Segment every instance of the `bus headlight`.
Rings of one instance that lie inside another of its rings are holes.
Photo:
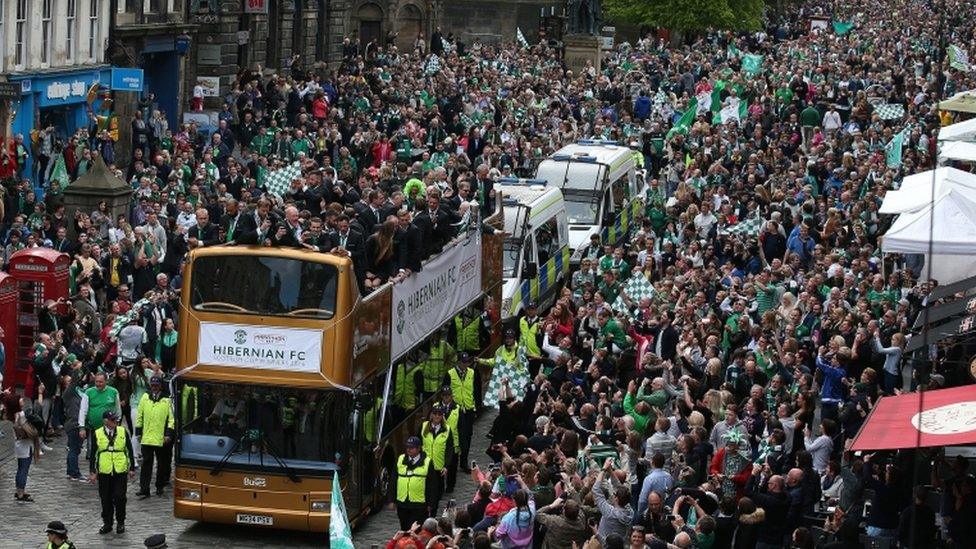
[[[182,499],[192,501],[200,501],[201,499],[200,490],[185,489],[181,489],[179,497]]]
[[[311,511],[319,511],[319,512],[328,510],[331,502],[321,501],[313,501],[311,504]]]

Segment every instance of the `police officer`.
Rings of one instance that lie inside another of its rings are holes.
[[[441,380],[448,370],[454,364],[456,355],[455,349],[444,339],[440,330],[432,334],[429,346],[429,355],[423,366],[423,395],[425,401],[436,393],[442,385]]]
[[[519,342],[525,350],[526,355],[529,361],[529,372],[531,377],[534,377],[538,372],[541,365],[542,357],[541,344],[543,340],[544,332],[541,325],[541,319],[538,315],[536,302],[528,302],[524,310],[524,314],[519,318]]]
[[[64,524],[60,521],[53,521],[48,523],[46,531],[48,542],[47,549],[74,549],[75,545],[68,540],[68,532]]]
[[[470,473],[468,459],[473,429],[473,425],[476,414],[482,407],[482,383],[477,368],[472,367],[473,361],[473,356],[465,351],[459,354],[458,363],[448,371],[444,379],[444,385],[450,388],[452,399],[457,407],[457,435],[459,464],[462,471]],[[452,487],[453,483],[449,481],[447,486]]]
[[[90,462],[90,481],[95,482],[97,478],[99,497],[101,502],[103,525],[98,534],[106,534],[112,531],[113,517],[117,522],[116,533],[125,532],[127,478],[135,476],[133,453],[130,434],[119,424],[120,418],[116,411],[108,410],[102,414],[103,425],[94,431],[94,458]]]
[[[429,420],[422,424],[420,436],[424,453],[430,457],[434,471],[435,489],[428,501],[428,506],[433,517],[436,514],[440,499],[443,494],[449,465],[455,458],[455,435],[445,420],[445,409],[439,404],[435,404],[430,411]]]
[[[150,391],[143,395],[138,404],[135,425],[136,433],[140,438],[143,462],[140,477],[140,490],[136,495],[142,499],[149,497],[150,483],[154,461],[157,467],[156,483],[156,494],[162,497],[164,488],[170,478],[171,444],[175,428],[170,399],[162,394],[163,382],[161,377],[155,376],[150,379]]]
[[[435,405],[439,405],[442,409],[445,422],[451,430],[454,447],[453,458],[446,464],[447,470],[447,474],[445,490],[446,493],[452,493],[456,484],[457,471],[458,467],[458,460],[460,452],[460,443],[458,425],[460,411],[453,398],[453,393],[450,385],[447,384],[442,387],[439,400]]]
[[[407,439],[405,453],[400,455],[395,464],[395,475],[394,484],[396,488],[395,499],[401,530],[409,530],[414,522],[421,522],[429,516],[428,503],[430,497],[436,488],[435,484],[438,473],[433,468],[432,460],[421,449],[422,441],[417,437],[411,437]]]

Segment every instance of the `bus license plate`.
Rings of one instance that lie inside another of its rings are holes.
[[[236,522],[239,524],[243,524],[267,526],[273,526],[273,516],[268,516],[245,514],[236,514]]]

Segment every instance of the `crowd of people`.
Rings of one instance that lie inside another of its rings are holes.
[[[124,529],[126,476],[142,462],[139,496],[149,497],[154,461],[157,495],[168,485],[173,429],[164,383],[175,367],[181,272],[189,249],[218,245],[294,246],[350,256],[363,293],[417,270],[456,234],[494,213],[498,177],[532,176],[539,161],[579,138],[611,139],[636,148],[649,185],[639,228],[614,247],[594,240],[551,311],[539,311],[530,303],[490,365],[507,364],[518,374],[494,380],[483,405],[472,354],[458,352],[429,420],[398,459],[394,495],[402,523],[390,547],[764,547],[859,546],[859,534],[925,547],[938,537],[959,548],[972,544],[976,498],[966,461],[945,461],[936,451],[855,455],[845,448],[881,395],[966,383],[945,361],[948,348],[933,348],[925,361],[908,357],[905,348],[913,320],[932,287],[919,256],[882,256],[879,243],[891,218],[877,214],[881,198],[905,176],[935,165],[939,98],[976,86],[972,73],[949,67],[944,46],[973,43],[974,21],[962,1],[897,0],[872,4],[814,0],[769,17],[764,31],[742,34],[711,32],[678,43],[649,36],[607,53],[600,69],[566,70],[552,45],[484,44],[435,35],[411,53],[388,44],[359,48],[347,40],[338,69],[294,63],[285,74],[253,68],[240,73],[211,133],[190,123],[171,130],[151,99],[139,103],[126,156],[98,122],[68,137],[47,133],[3,159],[2,261],[25,247],[49,247],[70,255],[70,299],[44,304],[32,357],[33,371],[24,396],[4,392],[5,415],[16,425],[17,502],[34,501],[27,489],[29,468],[62,433],[69,447],[66,477],[99,483],[105,532]],[[100,161],[134,188],[130,212],[113,218],[107,201],[92,212],[66,213],[62,191]],[[468,461],[475,412],[484,407],[498,408],[484,467]],[[438,506],[460,470],[475,476],[479,490]],[[809,32],[806,17],[814,14],[853,24],[851,29]],[[633,300],[623,288],[636,275],[655,287],[652,296]],[[892,164],[885,145],[907,127],[903,156]],[[91,451],[89,477],[82,476],[78,462],[87,437]],[[905,111],[893,119],[876,111],[877,98]],[[26,174],[24,158],[44,155],[39,174]],[[921,484],[933,484],[942,497],[935,509]],[[762,56],[759,71],[745,66],[745,56]]]

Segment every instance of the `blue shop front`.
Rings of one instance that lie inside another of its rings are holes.
[[[107,64],[76,70],[62,70],[39,73],[11,74],[8,80],[12,82],[21,82],[21,96],[20,101],[14,101],[13,108],[16,112],[11,128],[14,135],[23,134],[25,143],[29,143],[32,132],[50,126],[54,127],[56,136],[63,142],[79,128],[88,127],[90,123],[88,112],[87,97],[89,89],[96,83],[102,83],[108,86],[111,79],[111,69]],[[33,150],[28,160],[26,173],[33,174],[34,153]]]

